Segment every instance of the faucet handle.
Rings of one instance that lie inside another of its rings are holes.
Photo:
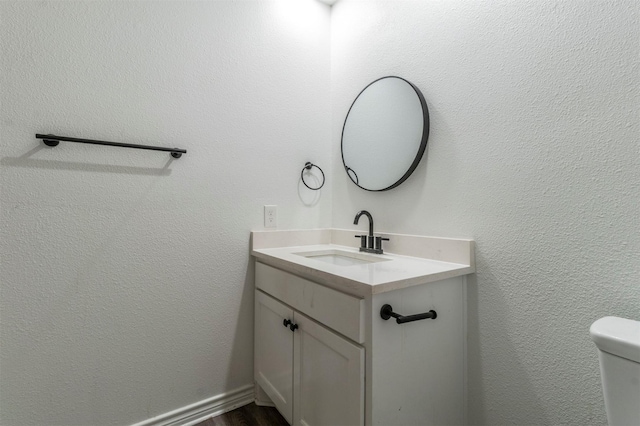
[[[360,238],[361,240],[361,244],[360,248],[366,248],[367,246],[367,235],[355,235],[356,238]]]
[[[384,238],[380,236],[376,236],[375,239],[375,248],[376,250],[380,250],[381,253],[382,251],[382,241],[389,241],[389,238]]]

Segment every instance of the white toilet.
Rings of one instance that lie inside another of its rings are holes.
[[[604,317],[594,322],[591,326],[590,331],[591,337],[598,348],[598,352],[605,405],[609,426],[619,426],[640,425],[640,322],[616,317]]]

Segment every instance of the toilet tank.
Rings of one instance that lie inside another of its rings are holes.
[[[640,425],[640,322],[616,317],[604,317],[594,322],[590,329],[591,337],[598,348],[598,352],[605,405],[609,426]]]

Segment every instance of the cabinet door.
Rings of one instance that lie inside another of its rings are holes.
[[[299,326],[294,335],[294,424],[311,426],[364,425],[364,348],[356,345],[337,334],[332,332],[305,316],[295,312],[295,323]]]
[[[293,413],[293,341],[294,333],[282,322],[286,320],[293,320],[293,310],[260,291],[255,291],[255,351],[254,359],[255,379],[258,384],[271,399],[276,407],[289,423],[292,423]]]

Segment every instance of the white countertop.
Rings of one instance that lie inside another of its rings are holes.
[[[386,253],[380,255],[367,253],[366,256],[375,256],[388,261],[342,266],[329,263],[295,254],[299,253],[329,250],[339,250],[356,254],[360,252],[357,248],[333,244],[316,244],[281,247],[265,248],[254,248],[251,253],[258,261],[295,274],[311,279],[348,293],[362,297],[373,294],[377,294],[412,286],[473,273],[475,269],[472,261],[467,264],[455,263],[410,256]]]

